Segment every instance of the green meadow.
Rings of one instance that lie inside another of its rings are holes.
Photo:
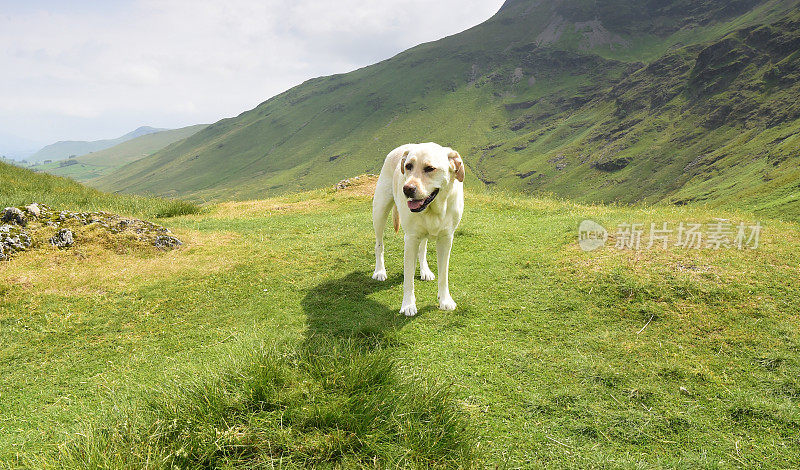
[[[0,265],[0,459],[7,468],[234,468],[361,467],[638,468],[794,468],[800,466],[800,345],[798,279],[800,224],[761,218],[749,212],[702,207],[589,205],[466,188],[466,211],[454,241],[450,278],[457,311],[444,313],[436,308],[436,283],[416,281],[419,315],[410,319],[398,314],[402,292],[402,236],[389,234],[386,241],[387,282],[372,281],[371,179],[345,190],[323,189],[268,199],[207,205],[200,210],[161,211],[173,201],[101,194],[58,178],[38,175],[5,187],[3,205],[41,201],[63,209],[83,210],[100,206],[131,216],[155,218],[185,243],[180,249],[166,252],[140,247],[111,249],[79,243],[65,251],[44,245]],[[620,250],[613,248],[615,227],[623,223],[711,223],[717,218],[763,226],[758,248]],[[606,247],[585,253],[578,245],[577,226],[588,217],[613,232]],[[65,196],[53,196],[53,185],[63,185]]]

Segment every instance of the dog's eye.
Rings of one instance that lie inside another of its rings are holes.
[[[405,165],[406,170],[412,170],[413,168],[413,164],[411,163],[409,163]]]
[[[435,168],[431,166],[426,166],[424,169],[425,172],[428,173],[429,173],[435,170]]]

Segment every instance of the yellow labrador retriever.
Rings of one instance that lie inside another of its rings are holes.
[[[436,239],[437,262],[439,278],[438,285],[439,308],[443,310],[455,310],[456,304],[449,293],[448,278],[448,267],[453,235],[461,219],[464,205],[463,196],[464,164],[459,153],[450,148],[433,143],[401,145],[387,155],[377,183],[373,200],[373,222],[376,238],[375,252],[376,264],[373,279],[384,281],[387,277],[384,262],[383,236],[388,214],[392,208],[394,229],[401,225],[404,231],[404,271],[403,298],[400,312],[410,317],[417,313],[414,289],[414,276],[418,258],[420,267],[421,280],[433,280],[434,276],[426,261],[427,239]]]

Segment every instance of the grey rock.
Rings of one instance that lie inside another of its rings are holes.
[[[25,207],[25,210],[34,217],[37,218],[41,215],[41,210],[40,206],[36,203],[33,203]]]
[[[50,239],[50,243],[55,246],[59,248],[65,248],[73,245],[74,241],[73,237],[73,233],[68,229],[61,229]]]
[[[2,219],[3,222],[8,222],[15,223],[21,226],[25,226],[27,224],[27,220],[23,212],[19,209],[15,207],[6,207]]]
[[[21,232],[17,237],[17,239],[22,246],[26,249],[31,247],[32,243],[32,239],[30,237],[27,232]]]
[[[32,241],[28,233],[18,228],[8,225],[0,226],[0,249],[3,253],[2,259],[8,259],[9,255],[18,251],[24,251],[31,247]]]
[[[154,246],[158,248],[165,249],[171,249],[176,248],[182,245],[182,242],[176,238],[172,236],[166,235],[158,235],[154,241]]]

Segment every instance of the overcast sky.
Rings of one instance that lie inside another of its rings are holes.
[[[504,0],[337,0],[112,0],[38,1],[0,0],[0,154],[15,153],[25,147],[38,147],[59,140],[93,140],[120,136],[142,125],[173,128],[199,123],[210,123],[248,110],[270,97],[309,78],[348,71],[382,60],[414,45],[456,33],[484,21],[497,11]]]

